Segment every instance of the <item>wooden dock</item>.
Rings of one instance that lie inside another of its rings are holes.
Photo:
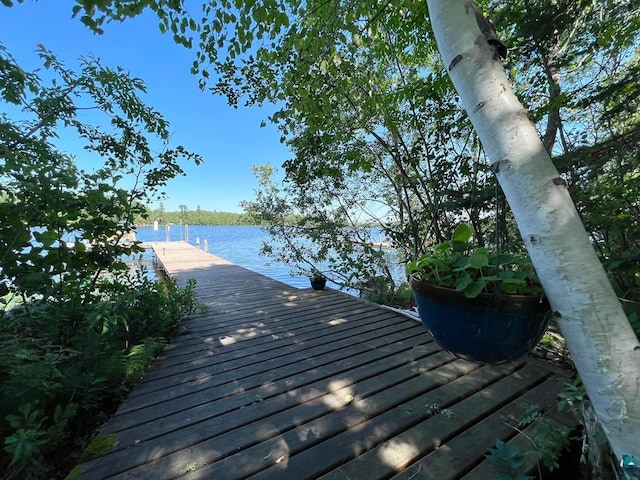
[[[523,403],[538,408],[561,429],[571,430],[576,422],[569,416],[556,413],[557,396],[569,380],[562,371],[532,360],[491,367],[461,360],[441,350],[418,322],[370,303],[332,290],[297,289],[240,267],[181,242],[153,244],[166,272],[181,282],[196,277],[198,298],[209,306],[206,312],[193,315],[100,433],[104,454],[81,465],[78,478],[90,480],[119,478],[134,479],[313,479],[451,479],[482,480],[496,478],[496,469],[484,456],[498,439],[519,445],[523,452],[531,447],[515,427],[525,413]]]

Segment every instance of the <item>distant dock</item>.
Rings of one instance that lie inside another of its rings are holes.
[[[81,465],[80,479],[274,479],[373,480],[380,479],[483,480],[496,478],[497,472],[485,455],[498,439],[527,451],[534,424],[520,432],[515,426],[525,414],[522,403],[538,408],[556,429],[571,430],[576,424],[569,416],[556,414],[557,395],[569,380],[567,373],[531,359],[493,367],[469,362],[442,351],[419,323],[397,313],[334,290],[298,289],[248,270],[183,242],[149,242],[166,272],[181,283],[196,277],[198,296],[209,310],[191,316],[183,323],[184,329],[169,345],[100,433],[108,452]],[[529,458],[524,469],[535,470],[535,459]]]

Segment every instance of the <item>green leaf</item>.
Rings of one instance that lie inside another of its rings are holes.
[[[502,279],[502,282],[503,286],[506,285],[515,285],[517,286],[522,285],[526,285],[527,282],[525,280],[513,277],[514,278],[506,278]]]
[[[451,238],[453,241],[457,241],[467,243],[471,238],[473,234],[473,227],[469,224],[463,223],[458,225],[453,233]]]
[[[464,276],[457,279],[456,284],[456,290],[460,291],[464,290],[473,282],[472,278],[468,276]]]
[[[441,253],[442,253],[452,248],[453,245],[451,241],[447,241],[437,245],[434,249],[434,252]]]
[[[468,266],[475,269],[481,269],[489,265],[489,258],[487,254],[480,251],[475,251],[469,256],[468,261]]]
[[[480,279],[469,284],[464,290],[465,296],[468,298],[474,298],[478,296],[484,289],[487,283],[484,279]]]
[[[43,232],[34,232],[34,238],[38,241],[42,243],[45,248],[49,247],[58,240],[58,236],[57,232],[47,230]]]
[[[469,247],[469,243],[456,240],[452,240],[452,241],[446,243],[449,243],[450,247],[454,252],[461,253],[465,252]]]

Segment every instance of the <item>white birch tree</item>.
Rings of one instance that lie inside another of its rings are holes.
[[[468,0],[428,0],[429,15],[439,49],[454,85],[486,151],[487,156],[505,194],[571,353],[576,367],[615,455],[620,459],[626,454],[640,458],[640,346],[595,252],[567,190],[525,109],[516,97],[509,83],[495,46],[489,43],[490,31],[473,3]]]

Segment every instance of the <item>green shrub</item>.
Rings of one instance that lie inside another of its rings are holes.
[[[160,352],[178,326],[181,319],[198,308],[193,281],[180,288],[173,279],[151,281],[143,270],[134,275],[126,277],[122,275],[102,282],[101,300],[85,305],[82,310],[75,309],[71,300],[64,302],[47,302],[40,300],[23,304],[3,313],[0,319],[0,384],[3,394],[0,404],[0,435],[5,438],[0,464],[10,478],[40,478],[68,468],[70,459],[75,458],[90,438],[94,429],[110,415]],[[106,287],[110,281],[114,286],[111,292]]]
[[[380,289],[377,291],[371,291],[365,295],[366,299],[372,302],[380,304],[402,309],[410,309],[415,306],[415,301],[412,290],[407,282],[404,282],[395,289],[391,287],[384,289]]]

